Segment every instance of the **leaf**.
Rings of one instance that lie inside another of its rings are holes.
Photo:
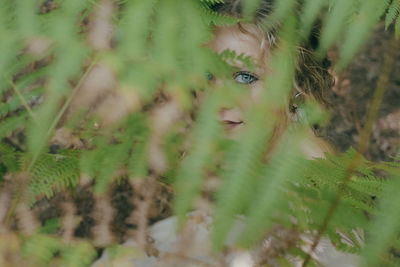
[[[350,24],[341,47],[340,59],[337,65],[338,69],[342,70],[356,53],[364,42],[367,37],[379,20],[381,16],[385,10],[386,6],[382,4],[382,1],[378,0],[373,0],[369,1],[363,1],[359,13],[354,21]]]
[[[322,9],[326,4],[326,0],[306,0],[302,9],[302,13],[300,19],[300,28],[304,36],[308,36],[311,30],[312,26],[318,17]]]
[[[382,253],[386,251],[395,238],[398,236],[400,227],[400,195],[398,192],[400,188],[400,167],[396,172],[392,173],[390,180],[386,185],[384,189],[383,196],[380,202],[380,209],[376,217],[368,228],[369,239],[367,240],[366,245],[361,254],[364,259],[365,266],[381,266],[380,261],[382,258]]]
[[[321,30],[320,45],[318,49],[320,55],[325,54],[327,50],[331,47],[334,42],[339,35],[345,28],[347,20],[351,14],[352,8],[354,4],[355,0],[334,0],[333,3],[332,10],[328,14],[325,22]]]
[[[218,135],[220,128],[219,122],[216,120],[215,115],[217,111],[218,98],[214,95],[207,99],[204,103],[199,115],[198,121],[190,139],[194,141],[190,154],[184,159],[176,175],[175,185],[174,186],[177,193],[174,203],[174,212],[178,217],[178,225],[182,225],[187,212],[191,209],[195,199],[198,196],[201,185],[204,178],[204,170],[215,145],[216,139]]]
[[[393,0],[388,9],[386,13],[385,22],[385,29],[387,30],[390,24],[391,24],[398,18],[400,11],[400,0]]]
[[[58,192],[67,187],[73,188],[78,184],[80,176],[79,167],[79,151],[59,151],[59,154],[52,154],[44,153],[40,155],[31,169],[31,173],[32,177],[30,183],[31,190],[36,194],[45,194],[49,198],[56,192]]]
[[[258,191],[255,196],[254,196],[247,215],[248,221],[246,228],[241,237],[240,243],[245,247],[249,247],[261,238],[262,238],[262,234],[266,232],[272,224],[272,220],[277,211],[276,208],[280,206],[279,204],[282,200],[281,187],[290,179],[302,172],[302,160],[299,156],[298,145],[293,141],[299,139],[293,135],[284,140],[292,140],[280,145],[281,147],[277,148],[277,152],[271,160],[270,164],[264,168],[262,180]]]

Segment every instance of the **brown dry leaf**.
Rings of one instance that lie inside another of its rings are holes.
[[[116,78],[114,73],[111,68],[107,65],[102,63],[98,63],[90,70],[78,91],[74,97],[71,103],[70,107],[70,111],[73,112],[77,111],[91,107],[107,95],[111,91],[116,87]]]
[[[75,229],[79,222],[79,221],[76,215],[75,217],[76,209],[76,208],[74,204],[70,202],[64,202],[66,203],[62,203],[62,208],[64,212],[64,215],[62,219],[62,225],[63,233],[62,238],[64,242],[69,243],[73,238],[74,233]]]
[[[164,152],[163,145],[163,137],[167,132],[170,127],[180,118],[182,117],[182,110],[178,103],[172,100],[155,109],[152,113],[150,126],[151,130],[151,135],[149,139],[148,154],[149,159],[149,164],[151,168],[155,173],[160,174],[166,171],[168,167]]]
[[[95,210],[93,216],[97,224],[92,229],[94,237],[94,243],[96,246],[103,247],[112,244],[114,241],[114,239],[110,226],[114,217],[114,211],[108,199],[104,196],[95,196]]]
[[[34,234],[39,227],[39,223],[33,213],[29,208],[29,207],[26,202],[19,202],[21,203],[17,204],[16,211],[16,215],[18,219],[18,225],[21,232],[29,235]]]
[[[81,141],[78,137],[73,135],[72,131],[64,127],[62,127],[56,130],[54,135],[52,138],[51,143],[54,144],[58,145],[64,148],[81,148],[83,147],[83,143]]]
[[[96,111],[96,112],[102,120],[105,125],[109,125],[113,123],[121,120],[129,114],[139,109],[140,105],[139,97],[137,93],[133,90],[129,90],[123,89],[118,88],[108,95],[101,104]]]
[[[130,113],[134,111],[140,106],[138,94],[133,88],[119,87],[116,75],[112,67],[104,62],[99,62],[89,72],[72,101],[69,110],[68,119],[74,113],[83,110],[89,110],[91,114],[98,115],[103,125],[109,125],[122,119]],[[114,3],[110,0],[103,0],[98,3],[92,19],[89,23],[88,40],[89,45],[98,50],[107,50],[111,48],[111,41],[114,30],[112,23],[112,17],[114,10]]]
[[[35,37],[31,39],[26,49],[26,53],[38,56],[42,56],[46,54],[46,53],[49,49],[52,43],[51,44],[51,40],[44,36],[35,36]]]
[[[7,232],[7,228],[6,225],[4,225],[6,217],[8,213],[10,204],[11,204],[12,194],[14,190],[13,185],[13,184],[9,182],[5,182],[3,185],[2,189],[0,192],[0,233],[2,233]]]
[[[135,191],[135,202],[136,208],[127,221],[133,223],[137,225],[137,229],[135,233],[135,240],[141,248],[147,248],[147,230],[149,217],[149,213],[152,203],[155,190],[157,183],[154,177],[150,177],[146,179],[136,179],[132,181],[132,185]]]
[[[4,234],[0,234],[0,266],[33,266],[31,265],[25,265],[27,264],[21,257],[21,248],[18,237],[15,233],[11,233]]]
[[[400,132],[400,109],[397,109],[397,110],[391,113],[384,117],[379,119],[377,123],[379,128],[380,128],[383,130],[393,130],[397,132]]]
[[[30,177],[28,173],[22,172],[14,177],[16,182],[18,183],[20,195],[15,209],[17,220],[18,218],[18,226],[22,233],[30,235],[35,233],[38,228],[39,228],[40,224],[38,220],[33,212],[30,208],[30,201],[32,196],[32,192],[28,186],[28,182]]]
[[[94,19],[90,22],[89,26],[88,41],[90,45],[94,48],[98,50],[107,50],[111,48],[111,39],[113,34],[114,28],[112,24],[112,16],[114,8],[113,2],[110,0],[103,0],[98,4],[96,9],[94,13]]]
[[[139,109],[141,106],[138,94],[133,87],[119,87],[117,81],[116,75],[110,66],[104,63],[98,63],[91,69],[73,99],[70,106],[67,118],[71,118],[75,113],[84,110],[89,110],[91,114],[97,115],[101,121],[103,125],[109,125],[123,119],[125,117],[131,113]]]

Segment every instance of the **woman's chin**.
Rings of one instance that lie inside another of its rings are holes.
[[[240,123],[224,123],[224,127],[225,133],[226,133],[228,138],[236,138],[240,132],[241,132],[244,127],[244,123],[242,122]]]

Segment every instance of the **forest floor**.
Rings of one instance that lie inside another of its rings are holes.
[[[344,151],[357,143],[360,131],[364,125],[378,78],[382,70],[384,54],[388,47],[390,39],[393,35],[393,31],[384,31],[384,23],[381,23],[358,55],[346,69],[343,73],[339,74],[336,78],[336,83],[331,93],[330,100],[332,104],[331,113],[331,119],[325,130],[325,137],[340,151]],[[372,161],[383,161],[389,160],[399,152],[400,144],[400,49],[397,53],[394,68],[389,81],[379,113],[378,118],[374,125],[368,151],[365,156]],[[331,55],[335,57],[334,51]]]

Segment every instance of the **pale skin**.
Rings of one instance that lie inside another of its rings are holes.
[[[251,71],[247,69],[244,63],[238,62],[234,64],[239,70],[233,74],[232,78],[238,83],[249,87],[251,97],[254,101],[259,97],[262,90],[265,90],[264,78],[269,70],[268,68],[269,46],[263,39],[263,33],[255,25],[249,24],[243,25],[246,31],[242,31],[238,25],[220,27],[216,27],[214,34],[214,39],[207,45],[213,50],[219,53],[227,49],[235,51],[237,55],[242,54],[250,56],[256,68]],[[315,136],[310,128],[306,137],[302,143],[302,151],[307,158],[323,158],[325,152],[332,152],[331,147],[321,139]],[[227,127],[228,132],[238,131],[245,126],[243,113],[246,108],[245,104],[234,108],[223,108],[220,113],[220,119]],[[216,77],[215,82],[219,82],[218,77]]]

